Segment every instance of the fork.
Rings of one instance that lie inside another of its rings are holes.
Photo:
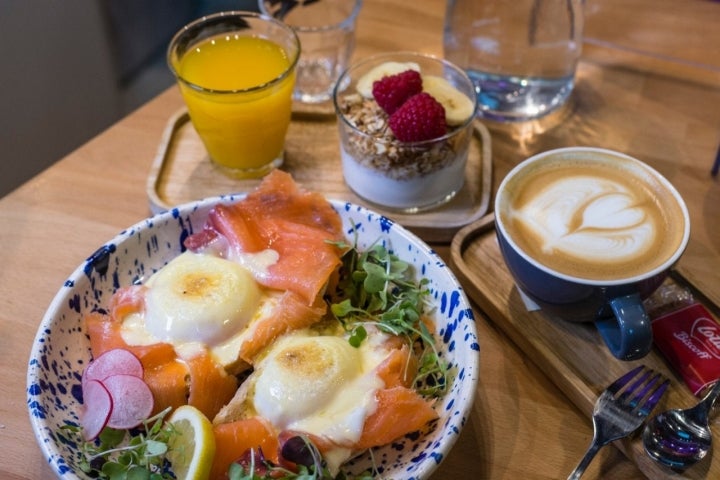
[[[629,435],[639,428],[643,423],[645,419],[657,404],[669,385],[669,381],[661,374],[641,365],[622,376],[602,392],[595,404],[592,417],[594,430],[593,439],[587,451],[567,480],[578,480],[600,449],[611,442]]]

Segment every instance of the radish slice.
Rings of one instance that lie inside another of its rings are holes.
[[[109,392],[103,384],[96,380],[88,380],[83,386],[83,396],[85,407],[82,417],[81,422],[85,439],[89,441],[95,439],[101,432],[107,423],[113,410],[113,401]]]
[[[139,359],[130,351],[121,348],[117,348],[105,352],[92,361],[84,371],[82,380],[83,384],[89,380],[98,380],[102,381],[109,376],[119,374],[131,375],[136,377],[143,378],[144,369]]]
[[[143,379],[131,375],[119,374],[107,377],[102,382],[112,398],[113,407],[107,425],[112,428],[121,429],[135,428],[151,415],[154,404],[154,399],[150,389]]]

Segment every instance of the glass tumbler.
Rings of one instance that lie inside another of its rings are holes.
[[[282,164],[285,138],[291,118],[292,98],[296,67],[300,52],[300,45],[294,30],[274,19],[253,12],[223,12],[200,18],[184,27],[172,39],[166,55],[169,66],[175,76],[189,113],[193,125],[204,144],[213,163],[224,173],[237,178],[259,178]]]
[[[448,0],[444,31],[444,57],[465,69],[476,86],[479,104],[478,116],[501,121],[522,121],[541,117],[555,110],[566,102],[574,87],[576,65],[581,54],[584,19],[583,14],[583,0]]]
[[[294,94],[294,100],[308,104],[319,104],[330,100],[334,85],[342,71],[346,68],[355,46],[355,24],[362,5],[362,0],[259,0],[260,11],[277,19],[292,27],[299,37],[302,50],[297,70],[297,79]]]

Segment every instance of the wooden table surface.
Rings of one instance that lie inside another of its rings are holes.
[[[716,217],[720,202],[720,184],[708,175],[720,140],[720,52],[717,27],[720,23],[720,3],[701,0],[684,1],[588,1],[588,40],[578,72],[578,88],[566,112],[544,120],[511,125],[492,125],[495,186],[511,166],[533,152],[570,143],[582,143],[622,150],[646,160],[668,177],[688,200],[693,221],[693,241],[680,269],[713,298],[720,296],[720,231]],[[0,442],[0,479],[53,479],[36,443],[27,417],[25,375],[32,341],[45,310],[67,276],[98,246],[149,214],[145,183],[167,121],[183,104],[177,91],[173,87],[0,200]],[[564,479],[584,452],[592,436],[592,424],[519,349],[476,308],[480,352],[481,378],[472,415],[456,446],[432,478],[531,479]],[[442,56],[442,23],[445,3],[438,0],[367,0],[359,17],[357,58],[379,51],[413,50]],[[604,448],[583,478],[643,478],[638,469],[615,448]],[[598,94],[597,82],[602,82],[602,92],[615,92],[617,101],[632,101],[631,107],[617,108],[614,97]],[[653,14],[633,17],[627,11]],[[447,254],[448,246],[438,245],[439,252]]]

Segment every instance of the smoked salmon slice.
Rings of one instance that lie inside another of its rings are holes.
[[[194,405],[209,418],[213,418],[224,405],[231,400],[238,387],[236,377],[229,375],[213,361],[209,354],[201,354],[187,361],[180,360],[171,344],[160,343],[144,346],[134,346],[126,344],[121,335],[121,323],[113,320],[106,315],[95,313],[86,316],[86,326],[90,341],[93,358],[97,358],[105,352],[117,348],[123,348],[135,354],[143,365],[144,373],[143,378],[153,394],[155,414],[169,407],[176,407],[186,404]]]
[[[394,349],[382,363],[375,369],[378,376],[383,382],[386,389],[398,386],[410,387],[414,379],[417,372],[417,359],[412,355],[409,347],[403,343],[400,348]]]
[[[172,360],[149,370],[145,370],[143,378],[150,388],[154,399],[153,415],[158,413],[169,407],[176,408],[186,404],[188,399],[188,367],[184,362],[177,360]]]
[[[341,253],[337,247],[327,241],[335,240],[322,230],[282,219],[267,219],[257,227],[268,241],[268,246],[279,253],[279,261],[268,268],[269,274],[264,283],[269,287],[280,290],[290,290],[302,296],[311,305],[322,292],[330,276],[341,264]]]
[[[104,353],[115,348],[122,348],[130,351],[140,360],[145,370],[152,369],[176,358],[175,350],[171,344],[165,343],[159,343],[143,346],[132,346],[127,344],[122,337],[121,330],[121,322],[114,321],[113,317],[97,312],[93,312],[85,316],[86,330],[88,334],[93,358],[97,358]]]
[[[212,419],[220,410],[223,406],[231,400],[237,390],[238,384],[236,377],[229,375],[219,366],[214,362],[209,354],[203,353],[187,361],[189,369],[189,395],[186,403],[195,407],[203,413],[207,418]]]
[[[264,457],[277,465],[279,458],[279,443],[278,438],[270,425],[259,417],[253,417],[239,420],[229,423],[214,425],[213,430],[216,442],[216,451],[210,476],[210,480],[223,480],[228,478],[228,470],[231,464],[240,458],[250,449],[261,450]]]
[[[250,326],[251,331],[240,347],[239,358],[252,366],[257,355],[266,347],[283,334],[310,326],[320,320],[326,311],[326,306],[322,298],[318,297],[316,302],[308,307],[303,297],[291,291],[287,291],[282,296],[270,315],[255,321]]]
[[[207,222],[204,231],[200,235],[205,236],[209,239],[213,239],[218,236],[225,237],[232,248],[239,252],[257,252],[263,250],[266,246],[267,242],[261,237],[257,231],[255,223],[252,218],[247,216],[244,211],[236,205],[219,205],[213,208],[209,214]],[[202,242],[205,238],[198,240],[195,235],[191,235],[185,241],[185,246],[190,248],[194,242],[202,247]],[[214,232],[208,235],[207,231]]]
[[[401,386],[376,391],[377,409],[365,421],[361,438],[353,447],[359,451],[387,444],[409,433],[420,430],[430,422],[438,418],[438,414],[432,407],[431,403],[421,397],[417,392],[412,389]]]
[[[308,305],[312,305],[341,263],[342,251],[330,242],[343,240],[341,219],[329,203],[322,195],[301,189],[287,172],[274,171],[262,181],[259,187],[240,202],[232,205],[218,205],[210,212],[204,229],[186,239],[185,246],[195,252],[222,237],[226,239],[229,248],[238,253],[255,253],[268,249],[275,250],[279,255],[279,260],[268,268],[268,274],[257,274],[255,280],[264,286],[279,290],[290,290],[302,296]]]
[[[132,346],[127,344],[121,336],[121,321],[114,321],[111,316],[93,312],[85,316],[86,328],[90,341],[93,358],[98,358],[104,353],[116,348],[126,349],[134,354],[142,363],[144,371],[143,378],[152,392],[155,401],[153,412],[157,413],[168,407],[176,407],[187,403],[189,376],[187,364],[178,360],[172,344],[160,343],[144,346]]]
[[[277,170],[267,175],[257,189],[251,193],[240,203],[247,212],[254,217],[262,217],[281,218],[296,223],[319,228],[336,237],[342,237],[342,223],[339,216],[322,194],[305,190],[298,185],[288,173]]]
[[[144,311],[145,305],[145,295],[147,287],[140,285],[130,285],[132,286],[121,287],[115,291],[109,302],[109,315],[114,319],[121,319],[131,313]]]

